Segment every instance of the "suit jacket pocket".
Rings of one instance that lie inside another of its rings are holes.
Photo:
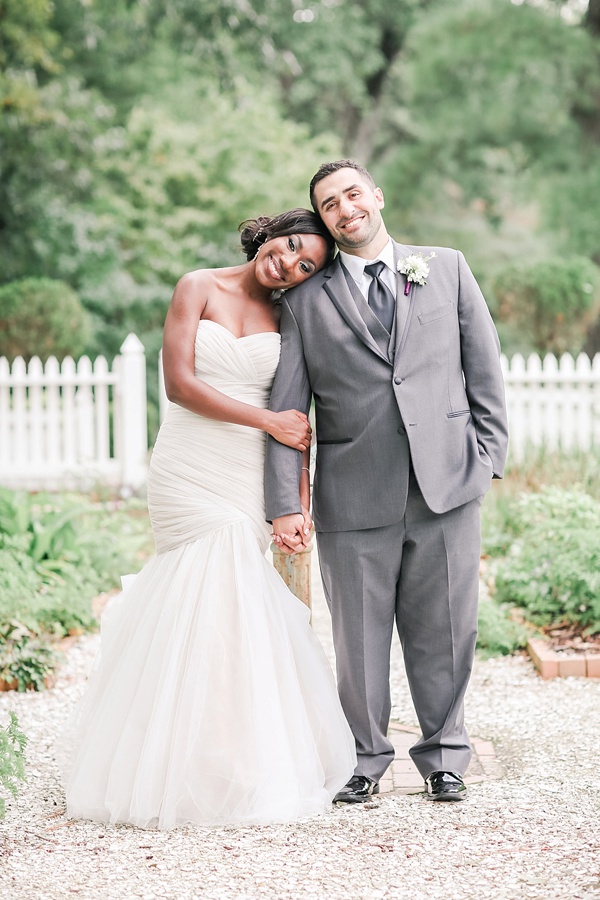
[[[464,410],[454,411],[447,413],[447,417],[450,418],[468,415],[472,414],[470,409],[466,409]]]
[[[450,300],[443,305],[427,312],[424,312],[418,315],[419,323],[423,325],[448,315],[454,310],[454,305]]]
[[[333,439],[323,439],[317,438],[317,446],[322,445],[330,445],[351,443],[354,439],[351,437],[345,437],[347,438]]]

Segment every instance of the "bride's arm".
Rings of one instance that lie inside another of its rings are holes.
[[[307,417],[296,409],[277,413],[241,402],[227,396],[195,376],[194,371],[195,338],[198,324],[207,303],[207,290],[211,276],[205,271],[186,274],[177,284],[166,318],[163,339],[163,368],[166,394],[170,401],[199,415],[218,420],[256,428],[271,434],[277,441],[299,450],[304,450],[310,442],[310,428]]]

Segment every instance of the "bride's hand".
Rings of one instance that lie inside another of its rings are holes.
[[[308,509],[302,504],[301,509],[304,522],[303,529],[303,543],[306,547],[310,542],[311,538],[311,534],[313,527],[313,523],[311,515]]]
[[[270,414],[272,419],[266,430],[276,440],[285,445],[301,451],[305,450],[310,446],[311,434],[311,427],[307,416],[294,409]]]

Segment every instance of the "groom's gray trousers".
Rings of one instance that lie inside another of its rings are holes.
[[[480,498],[443,514],[434,514],[425,503],[411,469],[405,516],[395,525],[356,531],[320,532],[317,536],[321,573],[332,618],[339,692],[344,711],[357,741],[357,772],[379,781],[395,756],[387,734],[391,705],[389,670],[392,633],[395,620],[401,642],[410,689],[423,736],[409,752],[423,778],[435,771],[465,772],[472,754],[463,719],[464,697],[471,671],[476,638],[480,548]]]

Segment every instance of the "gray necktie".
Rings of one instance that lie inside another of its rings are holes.
[[[395,307],[395,298],[391,291],[380,277],[382,272],[385,267],[385,263],[378,259],[375,263],[365,266],[364,271],[373,278],[369,287],[368,296],[368,303],[370,307],[387,331],[391,333],[393,323]]]

